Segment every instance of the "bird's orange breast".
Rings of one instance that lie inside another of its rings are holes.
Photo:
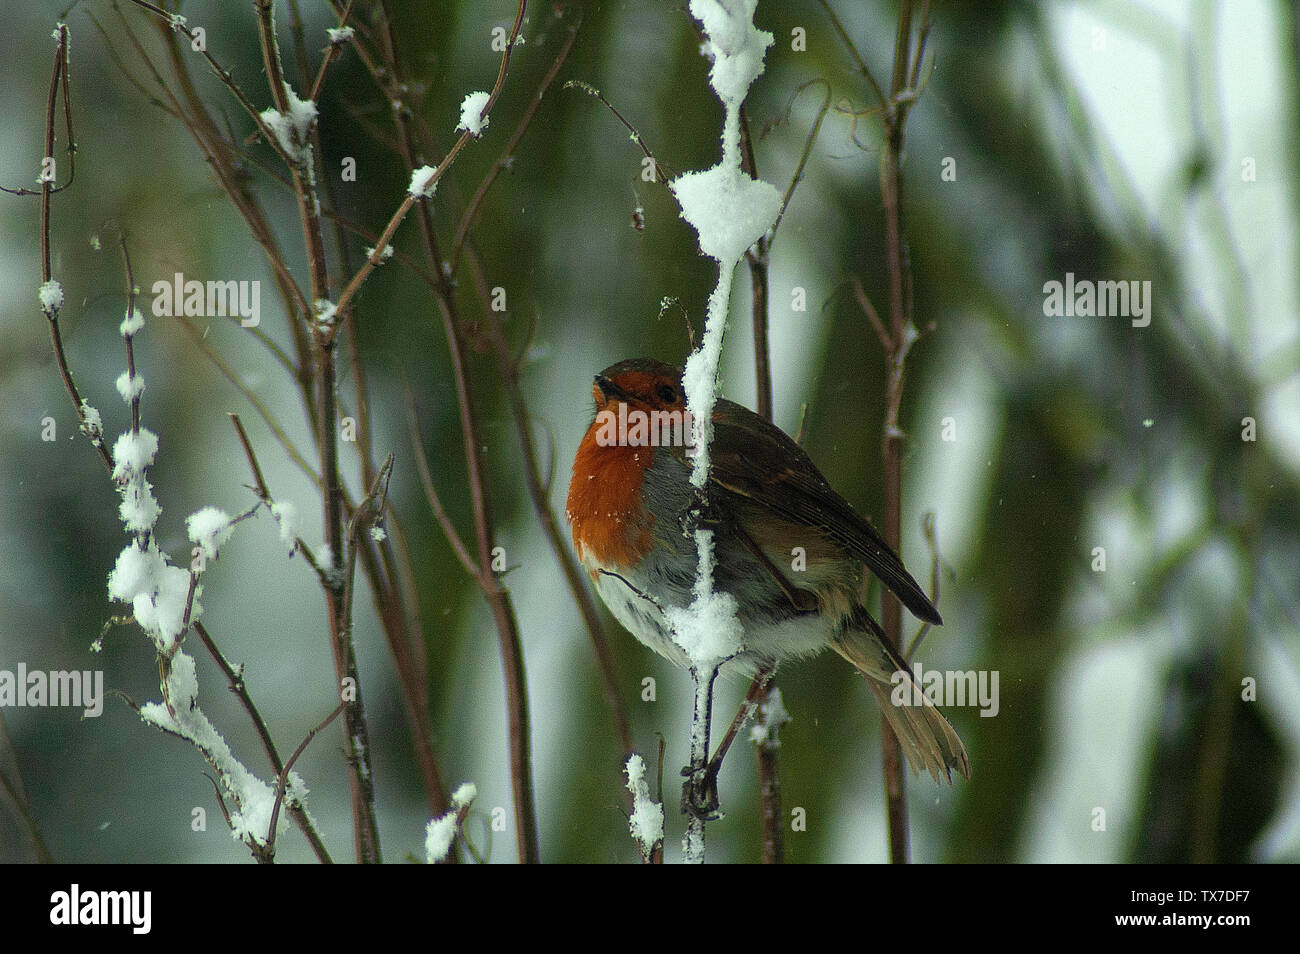
[[[574,544],[580,560],[589,567],[599,566],[611,569],[634,566],[651,548],[654,517],[645,506],[642,492],[644,471],[653,461],[654,448],[646,446],[602,446],[595,440],[596,428],[594,422],[580,445],[574,462],[573,473],[566,505],[566,515],[571,525]]]

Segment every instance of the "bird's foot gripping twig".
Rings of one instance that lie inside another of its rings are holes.
[[[707,490],[696,488],[691,504],[679,515],[679,525],[684,537],[693,537],[697,530],[715,528],[724,522],[724,513],[718,505],[712,502]]]
[[[707,822],[719,820],[725,816],[720,810],[720,801],[718,791],[718,772],[721,762],[711,762],[706,765],[694,768],[688,766],[681,771],[686,780],[683,785],[681,805],[682,813]]]

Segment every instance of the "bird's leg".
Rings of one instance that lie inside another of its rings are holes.
[[[756,706],[765,693],[774,675],[775,667],[767,663],[756,673],[746,696],[716,752],[705,769],[711,779],[715,794],[717,778],[723,761],[740,730],[752,716]]]

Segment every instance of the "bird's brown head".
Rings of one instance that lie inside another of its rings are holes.
[[[607,409],[616,410],[619,403],[626,403],[631,408],[667,411],[683,411],[686,405],[681,382],[681,370],[658,360],[649,358],[636,358],[615,363],[594,377],[593,396],[597,412]]]

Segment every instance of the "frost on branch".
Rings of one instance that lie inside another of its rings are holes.
[[[158,449],[158,436],[142,426],[138,431],[129,431],[121,434],[115,443],[112,454],[114,463],[113,480],[118,484],[122,499],[118,514],[129,532],[143,533],[151,531],[162,511],[153,496],[152,487],[143,473],[152,464]]]
[[[230,821],[233,837],[250,846],[265,845],[275,802],[275,789],[253,775],[235,758],[226,742],[199,707],[197,700],[198,687],[194,659],[179,650],[169,661],[164,689],[166,703],[149,703],[140,707],[142,721],[188,740],[198,748],[216,772],[231,804]],[[285,805],[301,805],[308,792],[300,776],[291,772],[286,789]],[[278,815],[277,831],[282,831],[287,826],[286,813]]]
[[[190,515],[187,519],[187,530],[190,541],[200,548],[207,559],[214,561],[217,557],[219,548],[232,536],[234,526],[229,514],[218,508],[209,505]]]
[[[186,608],[189,602],[190,574],[184,569],[169,565],[166,555],[151,541],[143,548],[138,539],[122,550],[108,578],[107,586],[110,597],[118,601],[131,604],[135,621],[150,636],[159,652],[166,654],[173,651],[184,624]],[[202,608],[197,600],[202,588],[196,586],[194,599],[190,609],[190,620],[198,617]]]
[[[477,797],[477,788],[473,783],[465,782],[460,785],[452,795],[450,810],[442,816],[430,820],[426,827],[426,860],[428,864],[437,864],[446,860],[453,844],[463,816]]]
[[[698,529],[695,535],[698,563],[692,603],[684,608],[669,606],[664,608],[665,615],[674,632],[675,640],[683,649],[696,667],[702,670],[710,670],[733,655],[743,643],[744,632],[737,616],[738,605],[732,594],[714,590],[712,585],[715,566],[713,529]]]
[[[416,197],[429,197],[433,195],[436,188],[437,167],[425,165],[413,171],[408,189],[409,194]]]
[[[310,132],[318,116],[317,106],[313,101],[300,99],[289,84],[285,82],[284,89],[286,94],[288,110],[283,113],[274,108],[266,109],[259,115],[263,122],[271,131],[283,151],[300,165],[309,165],[311,158]]]
[[[294,553],[297,547],[296,518],[296,506],[289,501],[276,501],[270,505],[270,512],[278,524],[280,541],[289,548],[290,556]]]
[[[698,231],[701,250],[724,266],[726,280],[731,276],[726,267],[734,263],[770,228],[780,211],[782,199],[779,192],[769,183],[754,179],[741,170],[739,110],[754,79],[763,72],[765,50],[773,41],[772,34],[756,29],[752,20],[757,0],[731,0],[727,7],[717,0],[691,0],[690,13],[701,22],[706,36],[702,51],[713,60],[709,80],[725,109],[721,159],[718,165],[706,171],[685,173],[669,184],[681,207],[682,217]]]
[[[729,304],[731,274],[740,258],[771,226],[780,213],[782,198],[774,186],[743,173],[739,147],[739,111],[751,83],[763,70],[764,51],[773,41],[771,34],[756,29],[752,20],[757,0],[734,0],[728,7],[714,0],[691,0],[691,14],[702,23],[705,34],[704,53],[713,59],[709,80],[725,109],[721,158],[717,166],[707,170],[686,173],[669,184],[682,209],[682,217],[697,230],[702,252],[720,262],[719,282],[709,300],[705,333],[700,347],[687,361],[683,384],[693,419],[701,424],[700,450],[693,463],[692,484],[704,488],[710,465],[708,449],[712,436],[712,414],[716,398],[717,371]]]
[[[333,324],[336,320],[337,316],[337,305],[326,299],[317,299],[314,303],[314,308],[315,318],[318,324],[325,325]]]
[[[133,618],[152,642],[158,659],[163,701],[144,704],[137,709],[143,721],[189,741],[200,751],[218,778],[233,835],[255,851],[266,846],[276,799],[275,788],[258,779],[235,758],[226,742],[199,707],[195,662],[182,648],[182,638],[189,625],[200,616],[202,588],[194,572],[171,563],[166,553],[159,549],[154,528],[161,512],[145,474],[155,461],[159,447],[158,435],[137,425],[117,438],[112,450],[113,478],[122,496],[119,514],[133,539],[120,552],[106,580],[109,598],[131,606]],[[186,519],[188,536],[207,558],[214,558],[233,531],[232,517],[216,507],[203,507]],[[306,786],[296,773],[288,774],[283,805],[305,811]],[[102,420],[98,411],[83,400],[81,407],[82,427],[96,442],[102,438]],[[124,400],[133,403],[143,389],[143,378],[125,372],[116,382]],[[119,326],[127,342],[144,327],[140,311],[134,309]],[[272,511],[284,527],[284,512]],[[278,816],[278,825],[284,826],[287,813]]]
[[[773,688],[765,700],[757,705],[757,716],[749,732],[749,740],[757,746],[774,750],[780,746],[779,732],[782,727],[792,720],[783,703],[783,699],[779,688]]]
[[[781,210],[782,195],[771,183],[751,178],[740,169],[724,163],[707,170],[686,173],[673,180],[670,186],[681,207],[681,216],[698,232],[700,248],[703,253],[725,265],[737,262],[749,247],[759,240],[773,223]]]
[[[98,409],[91,405],[84,397],[80,404],[81,416],[80,429],[91,441],[97,447],[102,445],[103,433],[102,417]]]
[[[138,473],[142,474],[147,467],[151,466],[156,456],[159,444],[157,435],[143,427],[136,432],[127,431],[121,434],[115,443],[113,453],[115,467],[112,478],[117,481],[127,480],[131,475]]]
[[[764,70],[765,51],[774,41],[772,34],[757,29],[752,21],[758,0],[728,0],[725,4],[719,0],[691,0],[690,14],[701,23],[705,36],[702,52],[713,61],[709,76],[710,84],[727,108],[738,108],[745,98],[751,84]]]
[[[483,115],[483,111],[486,107],[490,99],[490,93],[478,91],[467,94],[462,103],[460,111],[460,120],[456,130],[465,130],[475,139],[480,137],[489,124],[489,118]]]
[[[379,254],[376,260],[376,247],[365,247],[364,254],[367,259],[373,260],[376,267],[385,263],[391,259],[394,253],[394,248],[391,244],[387,244]]]
[[[138,308],[134,308],[131,314],[125,317],[119,328],[121,336],[125,339],[129,339],[139,332],[144,327],[144,317]]]
[[[699,429],[691,477],[692,484],[702,496],[707,489],[720,356],[728,313],[732,275],[744,252],[768,231],[780,213],[781,199],[775,187],[752,178],[741,169],[740,108],[754,79],[764,71],[763,56],[774,38],[752,24],[757,0],[691,0],[690,12],[702,25],[705,36],[703,52],[713,60],[709,79],[724,108],[721,159],[714,168],[681,176],[669,184],[687,222],[696,230],[702,252],[719,262],[719,277],[709,300],[702,344],[688,359],[682,380],[689,410]],[[694,533],[698,560],[691,606],[668,613],[673,637],[689,657],[696,684],[695,705],[691,726],[691,773],[702,773],[708,756],[708,735],[713,677],[722,663],[744,649],[744,635],[733,596],[714,591],[714,539],[712,529],[697,527]],[[704,862],[704,817],[697,815],[690,819],[683,845],[687,863]]]
[[[138,372],[133,375],[128,372],[123,372],[116,381],[116,388],[123,399],[128,405],[140,397],[146,387],[143,377]]]
[[[633,807],[629,820],[629,829],[644,859],[648,860],[652,856],[656,844],[662,842],[664,835],[664,818],[662,805],[652,800],[646,775],[646,766],[641,756],[634,753],[628,757],[625,769],[628,778],[627,787],[633,797]]]
[[[42,310],[51,319],[56,317],[62,308],[64,301],[64,294],[61,284],[56,280],[52,279],[43,283],[40,287],[38,295]]]

